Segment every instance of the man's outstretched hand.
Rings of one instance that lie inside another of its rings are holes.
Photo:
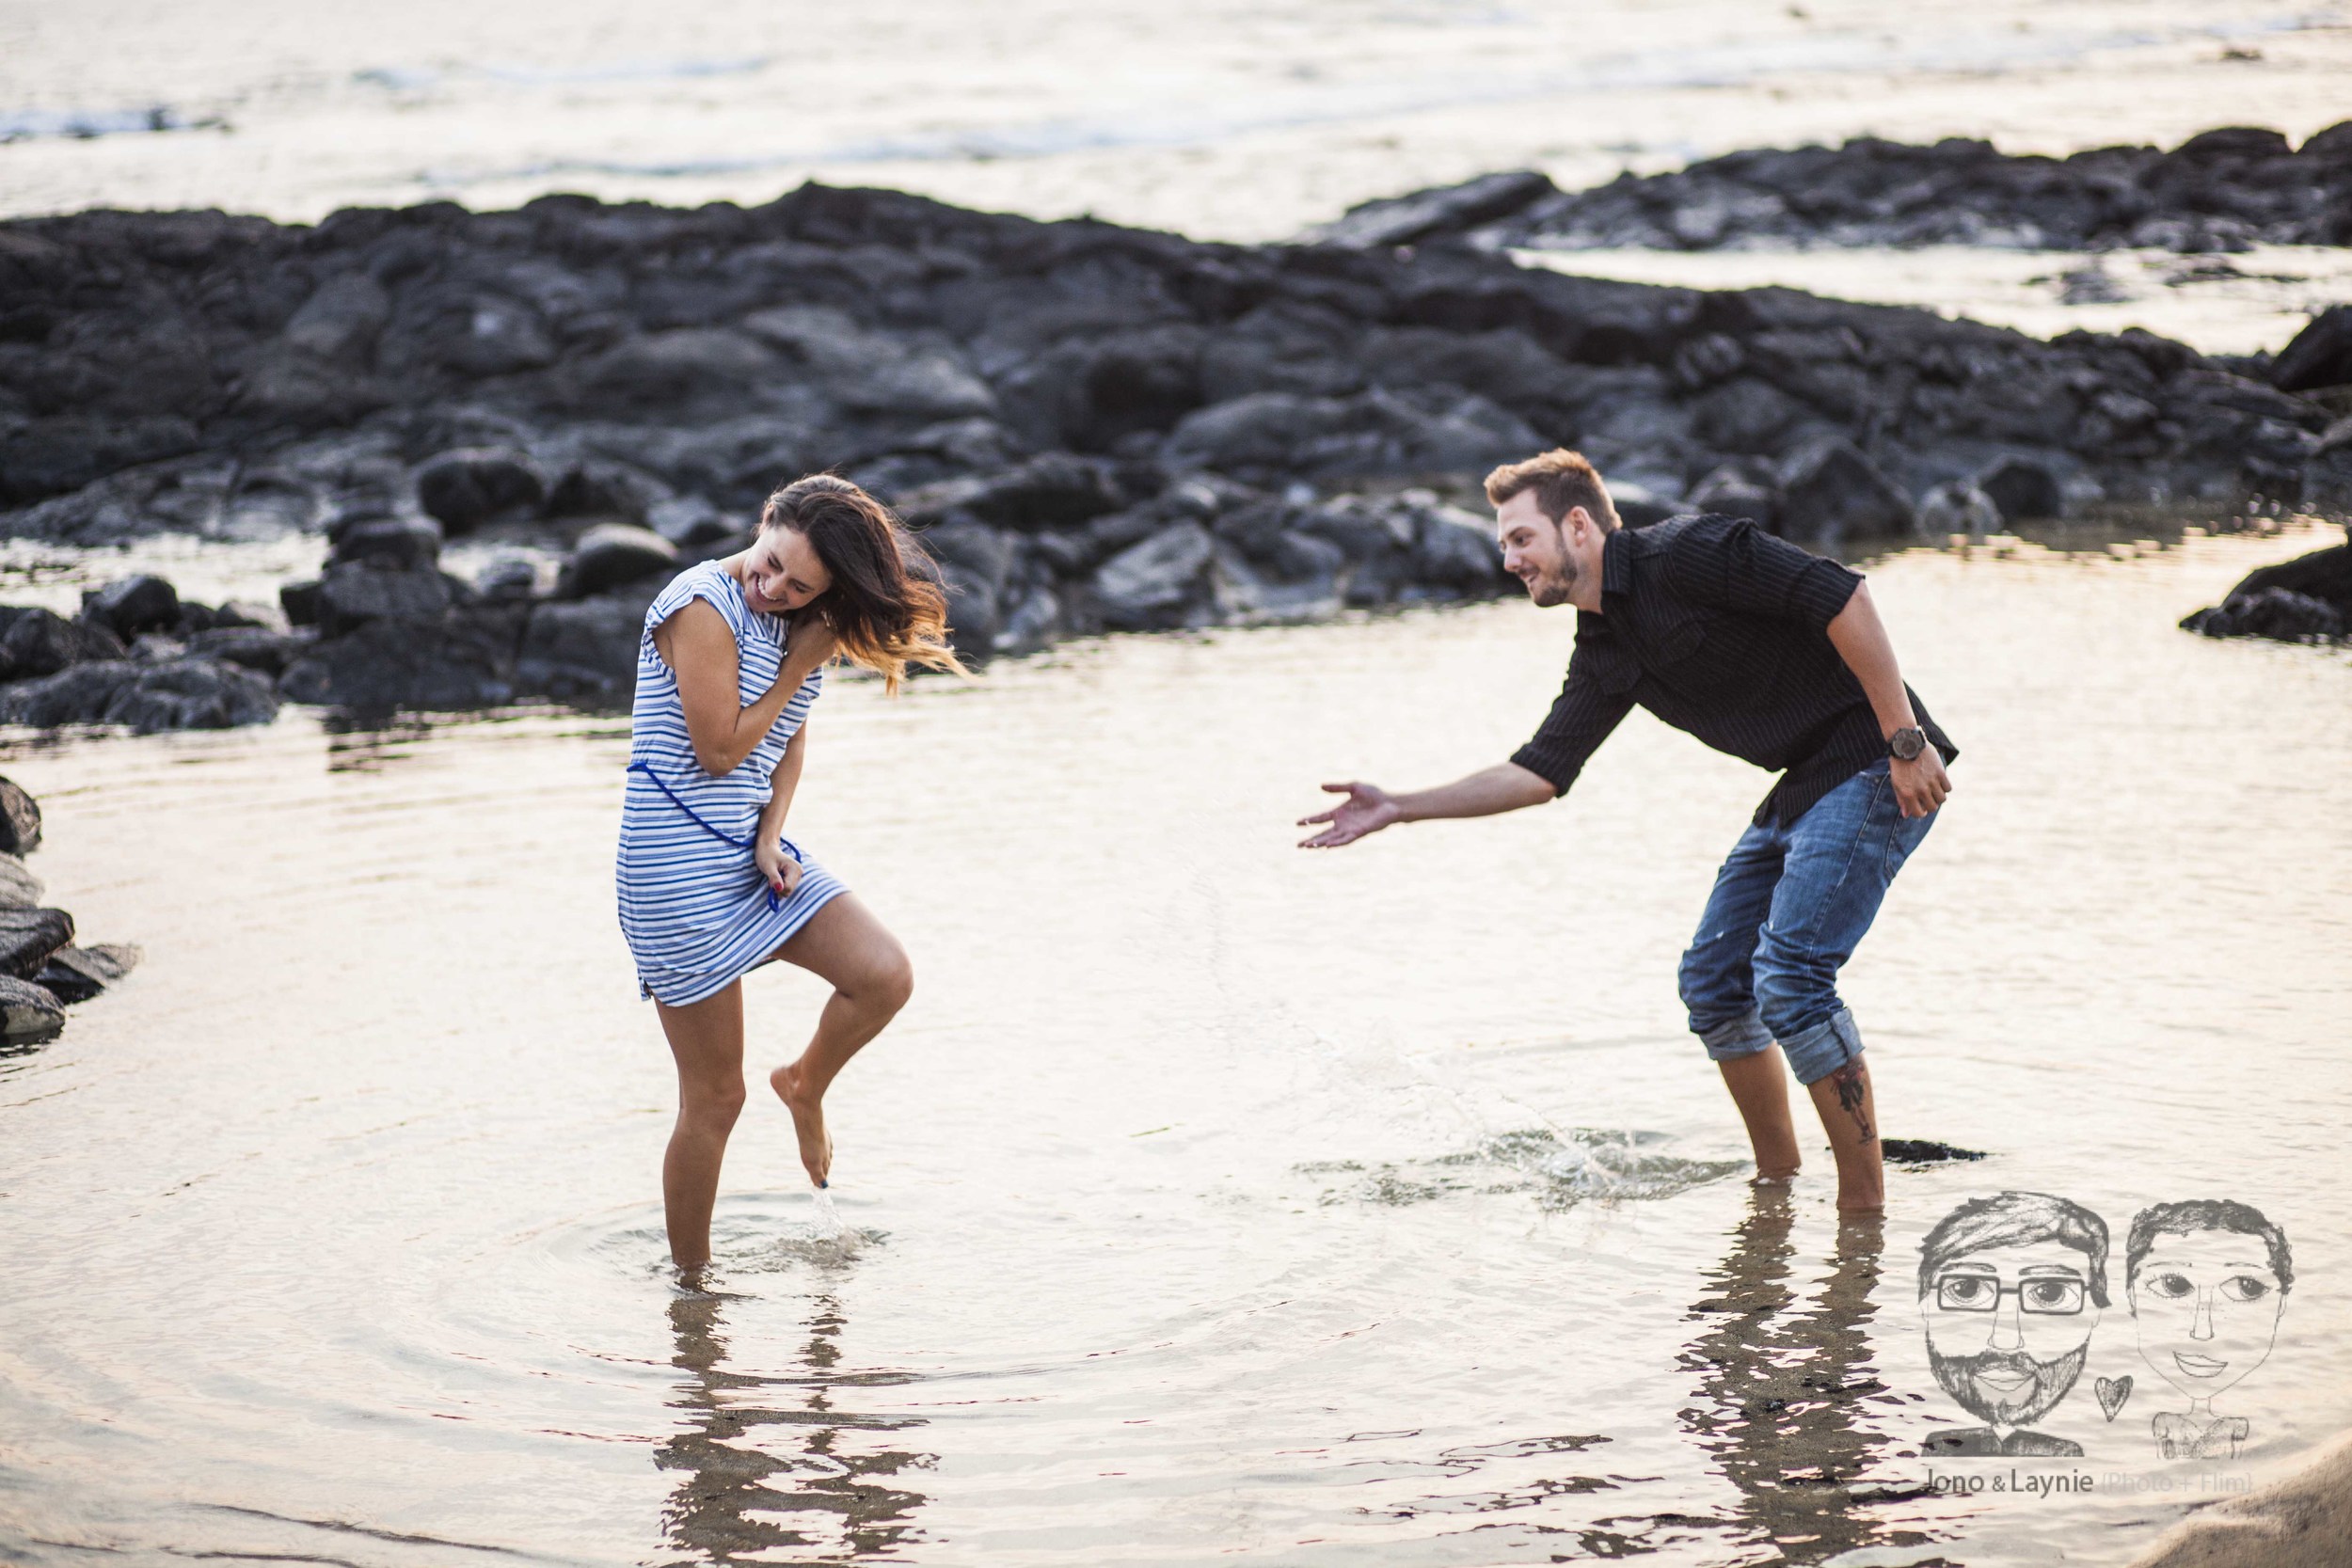
[[[1402,810],[1391,797],[1375,785],[1356,782],[1343,784],[1327,784],[1322,786],[1326,792],[1347,795],[1347,800],[1326,811],[1300,819],[1298,826],[1329,823],[1323,831],[1300,842],[1301,847],[1335,847],[1343,846],[1403,819]]]

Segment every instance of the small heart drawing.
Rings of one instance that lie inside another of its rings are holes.
[[[2131,1395],[2133,1385],[2133,1376],[2125,1375],[2118,1378],[2098,1377],[2095,1381],[2095,1395],[2107,1421],[2113,1421]]]

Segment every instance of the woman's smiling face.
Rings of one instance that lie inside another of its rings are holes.
[[[830,575],[806,536],[786,526],[765,528],[741,559],[740,578],[752,608],[763,613],[790,613],[800,610],[831,588]]]
[[[2261,1237],[2209,1227],[2186,1235],[2160,1234],[2139,1264],[2129,1291],[2141,1351],[2151,1369],[2193,1399],[2208,1399],[2244,1378],[2270,1354],[2284,1294]]]

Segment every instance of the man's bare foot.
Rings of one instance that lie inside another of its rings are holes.
[[[815,1186],[827,1187],[833,1147],[824,1120],[821,1096],[806,1092],[796,1064],[787,1064],[771,1073],[771,1085],[790,1112],[794,1121],[801,1158]]]

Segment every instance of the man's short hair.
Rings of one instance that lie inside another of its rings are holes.
[[[1619,518],[1600,475],[1587,459],[1576,451],[1556,448],[1527,460],[1497,467],[1485,479],[1485,492],[1491,505],[1500,508],[1517,495],[1533,490],[1540,510],[1556,524],[1563,521],[1570,510],[1581,506],[1605,533],[1619,528]]]
[[[2189,1235],[2205,1229],[2240,1233],[2261,1240],[2267,1249],[2269,1265],[2282,1293],[2292,1288],[2293,1275],[2291,1252],[2282,1230],[2253,1207],[2230,1199],[2206,1199],[2157,1204],[2137,1213],[2127,1234],[2127,1290],[2136,1286],[2140,1268],[2159,1234]]]
[[[2109,1243],[2106,1225],[2097,1214],[2067,1199],[2038,1193],[2005,1192],[1995,1196],[1970,1199],[1947,1214],[1923,1238],[1918,1280],[1922,1298],[1933,1291],[1936,1275],[1950,1263],[1980,1250],[2055,1241],[2087,1254],[2090,1295],[2098,1307],[2108,1307],[2105,1272]]]

